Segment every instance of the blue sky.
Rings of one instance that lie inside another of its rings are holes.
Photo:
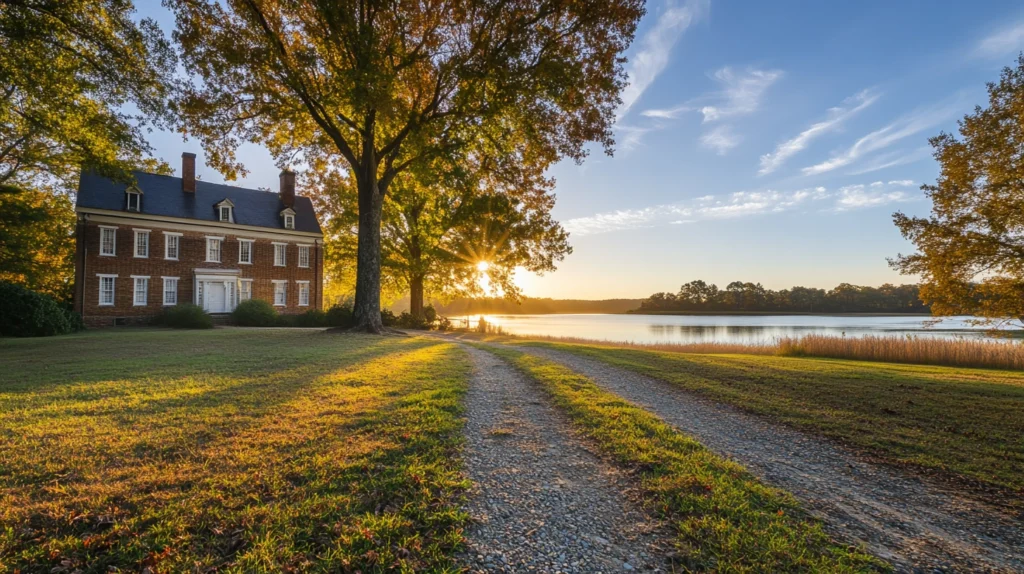
[[[938,175],[926,139],[941,132],[956,130],[956,120],[986,101],[985,85],[1024,48],[1024,5],[1010,1],[723,2],[717,1],[651,1],[628,55],[630,79],[618,116],[614,158],[596,149],[582,167],[569,162],[554,167],[558,199],[555,215],[569,230],[575,251],[555,272],[542,277],[520,275],[527,296],[567,298],[641,297],[700,278],[723,285],[733,280],[758,281],[773,289],[799,285],[830,288],[841,282],[869,285],[913,281],[889,270],[884,258],[912,250],[890,222],[893,210],[925,215],[930,207],[918,187]],[[250,173],[242,185],[276,187],[277,169],[265,150],[250,144],[239,153]],[[182,151],[203,152],[196,141],[183,142],[177,134],[157,133],[151,139],[158,155],[175,166]],[[140,5],[140,15],[157,17],[169,32],[173,23],[167,13],[155,2]],[[218,173],[201,165],[198,170],[207,181],[224,181]]]

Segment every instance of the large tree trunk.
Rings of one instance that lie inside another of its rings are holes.
[[[410,280],[410,312],[413,317],[419,319],[424,319],[424,277],[421,275],[414,275]]]
[[[381,223],[383,200],[383,190],[379,189],[376,177],[376,168],[358,178],[359,213],[356,291],[353,311],[356,321],[355,331],[381,334],[386,332],[381,320],[380,307],[381,273]]]

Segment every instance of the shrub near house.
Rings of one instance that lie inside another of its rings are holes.
[[[181,178],[134,171],[135,183],[128,186],[92,173],[82,173],[76,209],[77,227],[75,308],[89,326],[148,322],[169,306],[189,302],[214,315],[231,313],[240,302],[252,299],[268,300],[279,314],[296,315],[321,308],[323,235],[310,199],[295,196],[295,173],[281,172],[279,194],[199,181],[195,176],[195,154],[183,155]]]

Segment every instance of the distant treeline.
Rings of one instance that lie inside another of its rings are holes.
[[[624,313],[639,306],[642,300],[633,299],[583,300],[536,298],[524,298],[521,303],[498,298],[485,298],[467,299],[463,298],[454,300],[447,304],[434,303],[434,307],[441,316],[451,316],[481,314],[510,314],[599,313]]]
[[[879,287],[858,286],[844,283],[830,290],[802,287],[794,287],[777,291],[764,288],[760,283],[742,282],[738,281],[728,284],[725,289],[720,289],[715,285],[699,280],[684,284],[677,293],[666,292],[656,293],[641,301],[633,313],[700,312],[787,312],[810,313],[929,313],[929,307],[920,301],[917,284],[899,285],[885,284]]]

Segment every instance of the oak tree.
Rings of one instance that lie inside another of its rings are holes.
[[[430,0],[423,2],[288,0],[168,0],[177,17],[176,40],[180,43],[186,68],[200,80],[190,84],[178,108],[187,120],[188,132],[202,140],[210,163],[230,177],[244,170],[233,153],[242,140],[263,143],[281,163],[302,162],[314,173],[343,161],[354,183],[358,214],[358,242],[355,311],[361,331],[381,332],[380,309],[381,234],[382,212],[390,186],[400,174],[458,154],[484,131],[499,145],[502,133],[513,133],[553,155],[583,161],[587,143],[597,141],[610,151],[614,114],[625,79],[621,54],[630,42],[643,11],[643,0],[519,0]]]
[[[0,0],[0,185],[58,185],[57,190],[73,190],[82,166],[122,179],[128,178],[131,169],[141,166],[155,167],[145,135],[150,123],[166,124],[168,79],[174,68],[174,52],[154,21],[146,19],[136,22],[131,0]]]
[[[904,236],[916,245],[917,253],[897,256],[889,263],[903,273],[920,275],[922,281],[920,296],[938,316],[964,314],[978,317],[977,322],[990,325],[1024,323],[1024,55],[1020,55],[1016,66],[1003,69],[999,82],[988,84],[988,108],[978,107],[959,122],[959,138],[945,132],[930,140],[936,160],[940,163],[940,174],[935,184],[921,186],[932,204],[930,217],[913,217],[897,212],[893,220]]]
[[[385,201],[382,231],[382,263],[384,284],[393,290],[407,290],[410,300],[410,312],[414,317],[423,318],[425,294],[444,299],[482,295],[481,278],[486,277],[493,292],[516,301],[522,294],[512,278],[518,268],[537,273],[554,271],[556,263],[571,252],[567,232],[549,215],[555,201],[550,192],[554,182],[543,175],[545,164],[538,165],[525,153],[506,158],[496,158],[483,154],[474,154],[448,166],[436,162],[423,172],[411,172],[397,176]],[[339,259],[331,264],[334,269],[344,266],[354,253],[356,225],[351,182],[341,174],[333,173],[318,181],[316,195],[335,215],[328,224],[328,242]]]

